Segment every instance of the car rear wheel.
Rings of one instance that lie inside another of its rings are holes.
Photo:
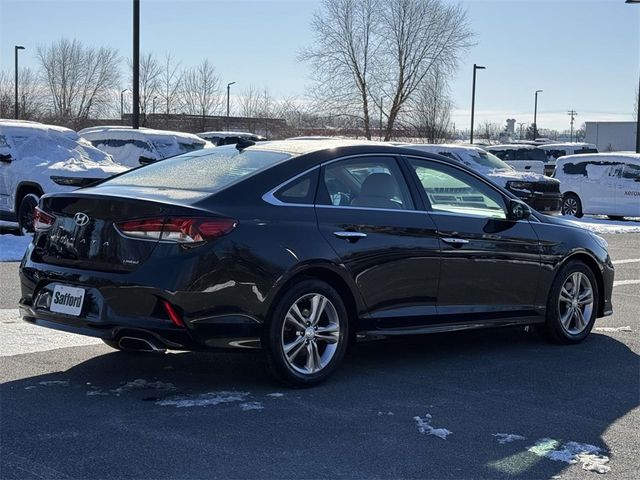
[[[570,215],[580,219],[583,215],[581,202],[579,198],[576,194],[570,193],[565,195],[563,199],[562,210],[562,215]]]
[[[556,343],[573,344],[583,341],[589,334],[596,319],[598,308],[598,292],[596,279],[590,268],[582,262],[574,261],[564,266],[559,272],[552,285],[547,306],[546,321],[544,328],[545,332],[550,339]]]
[[[20,234],[23,235],[34,232],[34,210],[38,203],[39,197],[34,193],[28,193],[21,199],[18,211],[18,221]]]
[[[300,387],[309,386],[321,382],[334,372],[344,356],[346,350],[348,337],[348,315],[340,295],[327,283],[317,280],[305,280],[298,283],[280,299],[271,317],[267,329],[264,348],[269,369],[276,378],[288,384]]]

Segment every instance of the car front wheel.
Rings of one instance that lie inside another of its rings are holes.
[[[319,383],[333,373],[343,358],[347,347],[348,327],[348,315],[341,297],[330,285],[318,280],[304,280],[296,284],[281,298],[273,312],[267,329],[264,347],[270,372],[280,380],[291,385],[301,387]]]
[[[598,308],[598,292],[596,279],[590,268],[582,262],[574,261],[564,266],[559,272],[552,285],[547,306],[546,321],[544,328],[545,332],[550,339],[558,343],[572,344],[581,342],[588,336],[596,319]]]
[[[21,235],[23,235],[34,232],[34,208],[38,205],[39,197],[34,193],[29,193],[24,196],[20,202],[18,213],[19,230]]]

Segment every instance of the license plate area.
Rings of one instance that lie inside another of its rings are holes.
[[[60,313],[73,316],[78,316],[81,314],[86,292],[85,289],[63,285],[55,284],[53,288],[49,309],[52,312]]]

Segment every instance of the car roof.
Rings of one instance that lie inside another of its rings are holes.
[[[484,147],[487,150],[499,150],[520,149],[533,149],[540,148],[540,145],[522,144],[504,144],[500,145],[492,145]]]
[[[65,127],[54,125],[45,124],[38,122],[19,120],[8,120],[2,119],[0,122],[0,130],[7,134],[14,135],[32,135],[38,132],[60,133],[73,140],[77,140],[78,136],[76,132],[71,129]]]
[[[484,149],[477,146],[470,145],[450,144],[407,144],[405,148],[412,148],[423,151],[437,153],[437,150],[443,151],[458,152],[465,152],[469,153],[474,152],[484,152],[486,153]]]
[[[203,132],[197,133],[198,136],[205,136],[203,135],[212,136],[217,136],[227,138],[225,137],[242,136],[251,136],[260,137],[260,135],[253,133],[249,132],[229,131],[207,131]]]
[[[537,147],[545,150],[549,149],[565,148],[578,147],[587,147],[596,148],[595,144],[583,142],[560,142],[556,143],[551,143],[540,145]]]
[[[257,150],[281,152],[290,154],[294,156],[303,155],[319,151],[348,147],[372,147],[371,150],[378,148],[399,153],[404,150],[406,152],[407,148],[400,147],[382,142],[333,138],[321,138],[317,139],[292,139],[262,142],[247,148],[253,150]]]
[[[79,131],[78,135],[85,137],[91,136],[94,139],[123,139],[157,137],[167,137],[165,136],[179,137],[198,142],[204,142],[205,140],[193,134],[181,132],[165,130],[160,130],[145,128],[134,129],[127,126],[99,126],[95,127],[90,127]]]
[[[573,161],[586,162],[592,161],[593,162],[605,162],[607,161],[612,162],[629,163],[637,165],[640,165],[640,154],[629,152],[614,152],[610,153],[604,153],[582,154],[568,155],[558,158],[556,165]]]

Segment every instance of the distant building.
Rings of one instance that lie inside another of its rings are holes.
[[[600,152],[617,151],[635,151],[636,127],[636,122],[632,121],[596,121],[590,122],[586,122],[585,142],[595,144]]]
[[[516,119],[507,119],[506,122],[506,126],[505,131],[508,136],[513,136],[515,133],[515,127]]]

